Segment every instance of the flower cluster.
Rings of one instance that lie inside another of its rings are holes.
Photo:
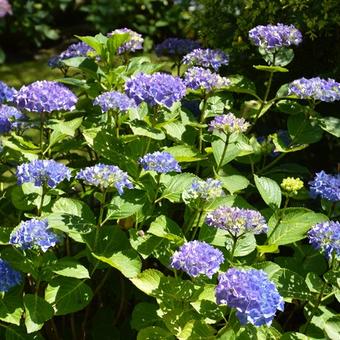
[[[24,118],[24,115],[14,107],[0,104],[0,134],[5,133],[10,131],[14,128],[16,128],[20,126],[20,120]]]
[[[79,172],[76,176],[77,179],[82,179],[86,184],[95,186],[103,188],[115,187],[120,195],[124,193],[124,188],[132,189],[133,185],[128,178],[128,174],[120,169],[119,167],[112,165],[108,165],[99,163],[91,167],[87,167]]]
[[[331,175],[322,171],[315,174],[314,180],[309,182],[310,188],[311,197],[315,198],[320,195],[324,199],[335,202],[340,200],[340,174],[335,175]]]
[[[160,105],[169,108],[177,101],[178,101],[184,97],[186,93],[186,88],[181,79],[165,73],[155,73],[151,75],[140,73],[139,74],[127,81],[125,87],[126,94],[135,101],[137,105],[144,101],[151,106]]]
[[[199,66],[208,68],[211,67],[216,71],[223,65],[228,65],[229,61],[229,57],[222,50],[204,49],[199,48],[194,50],[188,54],[183,57],[183,63],[193,66]]]
[[[15,94],[16,94],[17,91],[13,88],[8,86],[8,85],[1,81],[0,82],[0,104],[4,102],[12,102]]]
[[[192,67],[185,72],[184,77],[184,82],[187,87],[193,89],[193,90],[202,89],[206,91],[210,91],[215,88],[219,88],[230,85],[230,81],[226,78],[222,77],[219,75],[210,71],[211,70],[200,67]]]
[[[113,110],[126,111],[136,106],[135,102],[126,95],[117,91],[110,91],[112,92],[107,92],[103,93],[97,97],[96,97],[94,101],[94,105],[99,105],[101,108],[102,112],[106,112],[110,110]]]
[[[5,292],[9,291],[12,287],[14,287],[18,285],[22,282],[22,277],[20,273],[12,268],[7,262],[0,258],[0,292]]]
[[[173,255],[171,259],[171,267],[178,270],[182,270],[192,277],[195,277],[201,274],[208,276],[210,278],[219,270],[220,266],[224,261],[224,257],[221,251],[204,242],[195,240],[186,243],[177,250]]]
[[[42,220],[32,219],[23,222],[16,228],[11,232],[9,243],[18,246],[22,249],[26,249],[39,248],[45,253],[50,247],[54,247],[59,241],[58,236],[52,231],[48,229],[48,223],[47,219]]]
[[[186,193],[187,199],[190,201],[199,201],[208,202],[213,200],[223,195],[222,184],[219,180],[216,180],[212,178],[209,178],[205,181],[198,179],[194,179],[191,186]]]
[[[313,228],[309,230],[308,235],[309,241],[315,249],[320,249],[325,255],[328,259],[331,258],[333,253],[335,253],[336,258],[340,259],[340,222],[336,221],[327,221],[325,222],[316,224]]]
[[[200,48],[200,44],[198,42],[188,39],[172,38],[168,38],[161,43],[157,45],[156,44],[155,51],[158,57],[159,56],[181,57],[189,53],[195,49]]]
[[[142,35],[134,31],[127,28],[120,28],[122,29],[117,29],[107,35],[110,36],[117,34],[124,34],[128,33],[130,39],[126,42],[121,45],[118,49],[118,54],[122,54],[128,52],[136,52],[134,51],[143,49],[143,44],[144,40],[142,37]]]
[[[303,188],[304,184],[302,180],[299,178],[288,177],[283,179],[281,184],[281,188],[289,194],[296,195],[297,195],[298,191]]]
[[[220,206],[220,207],[211,212],[207,214],[206,221],[205,221],[207,225],[213,227],[222,229],[227,231],[234,236],[237,237],[247,232],[251,232],[255,234],[265,233],[269,230],[264,217],[257,211],[249,209],[245,209],[234,207]]]
[[[314,77],[309,79],[303,78],[298,79],[289,84],[288,90],[288,94],[291,95],[293,94],[303,99],[307,99],[309,98],[326,102],[331,102],[335,101],[340,100],[340,83],[339,83],[332,79],[322,79],[318,77]]]
[[[143,157],[139,159],[139,163],[143,168],[145,170],[154,171],[158,173],[179,172],[181,172],[181,168],[177,161],[175,159],[170,153],[166,152],[162,152],[156,151],[156,152],[147,154]]]
[[[277,289],[274,283],[270,281],[265,271],[252,269],[250,270],[240,270],[235,268],[231,268],[225,273],[219,275],[219,281],[215,291],[216,300],[218,304],[227,304],[229,307],[236,308],[237,312],[236,314],[241,324],[251,323],[256,326],[266,325],[270,326],[277,310],[284,311],[284,302]]]
[[[216,116],[210,123],[209,126],[209,131],[217,130],[217,131],[229,133],[238,132],[245,132],[250,126],[250,125],[245,119],[241,118],[237,118],[234,114],[230,113],[227,113],[229,114]]]
[[[34,160],[28,163],[24,163],[18,166],[17,169],[16,175],[18,179],[18,184],[20,185],[27,182],[32,182],[36,186],[41,186],[46,185],[52,188],[54,188],[61,182],[65,179],[71,179],[71,173],[69,169],[63,164],[57,162],[53,160]]]
[[[293,25],[285,25],[280,23],[276,25],[267,25],[265,26],[261,25],[257,26],[249,31],[249,37],[252,42],[255,46],[261,47],[267,50],[271,50],[283,47],[288,47],[292,45],[299,45],[302,40],[302,35],[300,31]]]
[[[1,18],[7,15],[8,14],[12,14],[12,8],[10,4],[7,0],[0,0],[0,18]]]
[[[40,112],[38,113],[66,110],[74,110],[77,102],[77,98],[65,85],[52,81],[37,81],[27,86],[22,86],[20,90],[15,94],[14,100],[17,106],[22,109],[33,112]]]

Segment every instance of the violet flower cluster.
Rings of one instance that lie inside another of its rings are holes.
[[[206,225],[228,231],[232,236],[237,237],[241,236],[247,232],[251,232],[255,234],[265,233],[268,231],[268,227],[264,218],[259,212],[255,210],[238,208],[236,207],[220,206],[220,207],[207,214],[206,221]]]
[[[107,35],[110,36],[117,34],[124,34],[128,33],[130,38],[131,39],[124,43],[119,47],[118,48],[118,54],[121,54],[129,52],[136,52],[134,51],[143,49],[143,44],[144,40],[142,37],[142,35],[134,31],[127,28],[120,28],[122,29],[117,29]]]
[[[0,18],[4,17],[8,14],[12,14],[12,8],[10,3],[6,0],[0,0]]]
[[[0,258],[0,292],[7,292],[12,288],[16,286],[21,284],[22,281],[22,277],[21,273],[13,269],[8,262]]]
[[[172,38],[168,38],[159,44],[155,46],[155,51],[158,57],[159,56],[181,57],[198,48],[200,48],[200,44],[198,42],[188,39]]]
[[[225,304],[237,310],[236,315],[242,325],[250,323],[256,326],[260,326],[265,325],[270,326],[276,314],[277,310],[284,311],[284,302],[277,289],[274,283],[269,280],[268,276],[264,271],[255,269],[247,270],[241,270],[234,268],[230,268],[227,272],[219,275],[219,281],[215,291],[216,300],[218,304]]]
[[[211,178],[206,179],[208,180],[194,179],[191,186],[187,191],[186,196],[187,200],[191,201],[208,202],[220,197],[224,194],[222,187],[222,182],[218,180]]]
[[[28,163],[24,163],[18,166],[16,174],[18,181],[18,185],[29,182],[34,183],[35,186],[41,186],[46,185],[51,188],[55,188],[59,183],[66,179],[70,180],[71,176],[71,171],[63,164],[57,162],[53,160],[34,160]]]
[[[267,50],[271,50],[280,48],[284,47],[288,47],[292,45],[299,45],[302,40],[302,35],[300,31],[293,25],[286,25],[279,23],[276,25],[267,25],[265,26],[261,25],[257,26],[249,31],[249,37],[252,43],[256,46],[261,47]]]
[[[0,104],[0,134],[6,133],[10,131],[14,128],[18,128],[22,122],[19,121],[25,118],[25,117],[21,112],[14,107]]]
[[[48,227],[48,223],[47,219],[42,220],[33,219],[35,218],[23,222],[11,232],[9,243],[17,246],[24,250],[27,249],[33,249],[38,248],[45,252],[51,247],[54,247],[59,241],[58,236],[52,231]]]
[[[68,111],[74,110],[77,102],[77,96],[70,91],[66,86],[57,82],[44,80],[42,81],[37,81],[27,86],[22,86],[20,90],[15,94],[14,101],[19,108],[29,111],[42,113],[43,112],[61,111],[62,110]]]
[[[215,118],[210,122],[208,130],[211,131],[216,130],[222,132],[228,133],[239,132],[246,132],[246,131],[250,126],[250,124],[243,118],[237,118],[234,114],[230,113],[223,115],[215,116]]]
[[[181,79],[165,73],[158,72],[151,75],[140,73],[127,81],[125,87],[126,94],[135,101],[137,105],[144,101],[151,106],[160,105],[169,108],[176,102],[183,98],[186,93],[186,88]]]
[[[95,99],[93,103],[100,106],[102,112],[106,112],[110,110],[117,110],[125,112],[126,111],[132,108],[136,107],[135,101],[131,99],[126,95],[117,91],[110,91],[112,92],[107,92],[103,93],[97,97]]]
[[[194,277],[198,276],[202,274],[210,278],[219,270],[220,266],[224,261],[223,253],[219,250],[204,242],[195,240],[186,243],[181,246],[179,250],[175,252],[171,258],[171,262],[170,266],[175,269],[185,271],[189,276]]]
[[[177,161],[176,160],[170,153],[166,152],[161,152],[157,151],[153,153],[149,153],[139,159],[139,163],[143,168],[145,170],[150,171],[154,171],[158,173],[179,172],[181,172],[181,168]]]
[[[327,102],[331,102],[335,101],[340,100],[340,83],[339,83],[332,79],[322,79],[318,77],[314,77],[309,79],[303,78],[298,79],[289,84],[288,91],[288,95],[295,95],[303,99],[312,99]]]
[[[199,66],[207,68],[212,67],[216,72],[223,65],[228,65],[229,61],[229,57],[222,50],[216,49],[205,49],[199,48],[194,50],[188,54],[183,57],[183,63],[192,66]]]
[[[333,202],[340,201],[340,174],[335,175],[331,175],[324,172],[325,171],[321,171],[315,174],[314,180],[309,182],[310,188],[310,193],[313,198],[315,198],[320,195],[322,198]]]
[[[1,81],[0,82],[0,104],[4,102],[12,102],[15,94],[16,94],[17,91],[14,88],[10,87],[5,83]]]
[[[128,174],[115,165],[108,165],[99,163],[95,165],[84,169],[78,172],[75,178],[83,180],[86,184],[95,186],[103,188],[115,187],[120,195],[124,193],[124,188],[131,189],[133,188],[133,184],[131,182],[128,178]]]

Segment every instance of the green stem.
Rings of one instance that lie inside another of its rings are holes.
[[[207,103],[208,96],[204,93],[202,107],[202,109],[199,123],[202,125],[204,123],[206,116],[205,118],[205,114]],[[203,129],[200,125],[199,130],[198,145],[199,153],[201,154],[203,150]],[[200,168],[200,163],[198,160],[196,168],[196,173],[198,176]]]
[[[114,113],[115,124],[115,128],[116,138],[119,138],[120,134],[120,126],[119,117],[119,113],[120,112],[116,111]]]
[[[199,210],[199,215],[198,220],[195,227],[194,226],[194,231],[192,235],[191,240],[194,240],[195,237],[199,228],[201,221],[201,220],[203,216],[204,210],[200,209],[202,210]]]
[[[158,203],[159,199],[158,201],[157,198],[160,188],[160,185],[161,173],[158,173],[156,176],[156,189],[153,201],[153,205],[154,204]]]
[[[217,175],[223,163],[224,158],[227,150],[229,138],[229,134],[226,133],[226,139],[222,154],[221,158],[216,169],[216,173]]]
[[[232,237],[233,241],[233,244],[230,255],[230,261],[233,262],[234,254],[235,252],[238,239],[239,238],[233,235]]]
[[[44,155],[44,128],[45,118],[45,114],[43,111],[40,116],[40,132],[39,139],[40,151],[42,155],[43,157]]]
[[[190,231],[195,220],[199,212],[199,210],[196,210],[196,208],[192,216],[189,221],[189,222],[185,229],[184,227],[183,234],[186,236],[189,231],[190,233]]]
[[[46,192],[46,187],[43,183],[42,188],[42,192],[40,201],[37,213],[37,214],[40,218],[42,211],[43,207],[44,199]]]
[[[284,207],[284,209],[288,207],[289,201],[290,200],[289,196],[286,196]]]
[[[97,250],[96,249],[97,244],[98,240],[99,232],[100,227],[103,225],[103,220],[105,207],[105,203],[106,199],[107,189],[104,189],[103,194],[102,200],[100,204],[100,208],[98,221],[96,230],[95,241],[93,251]]]

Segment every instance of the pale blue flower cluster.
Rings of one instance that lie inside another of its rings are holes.
[[[33,219],[21,222],[19,226],[12,231],[10,238],[9,243],[17,246],[24,250],[27,249],[33,249],[38,248],[45,252],[50,248],[55,246],[59,241],[58,236],[52,231],[48,227],[48,223],[47,219],[42,220],[38,220],[33,218]]]
[[[182,57],[183,56],[189,53],[195,49],[200,48],[200,44],[198,42],[188,39],[172,38],[168,38],[159,44],[155,46],[155,51],[158,56]]]
[[[135,101],[131,99],[126,95],[120,92],[116,91],[109,91],[111,92],[107,92],[103,93],[97,97],[95,99],[93,103],[100,106],[102,112],[106,112],[110,110],[116,110],[123,111],[123,112],[135,107],[136,107]]]
[[[147,154],[143,157],[139,159],[139,163],[143,168],[144,170],[153,171],[160,173],[177,172],[181,172],[181,168],[177,161],[176,160],[170,153],[166,152],[162,152],[156,151],[156,152]]]
[[[333,202],[340,201],[340,174],[335,175],[331,175],[324,172],[325,171],[321,171],[315,174],[314,180],[309,182],[310,188],[310,193],[313,198],[315,198],[320,195],[322,198]]]
[[[222,187],[222,182],[218,180],[211,178],[206,179],[208,180],[194,179],[190,188],[186,192],[188,201],[189,200],[207,202],[209,202],[217,198],[222,196],[224,193]]]
[[[225,304],[237,310],[236,315],[242,325],[250,323],[256,326],[260,326],[265,325],[270,326],[276,314],[277,310],[284,311],[284,302],[277,289],[274,283],[269,280],[268,276],[264,271],[252,269],[250,270],[243,270],[234,268],[230,268],[227,272],[219,275],[219,281],[215,291],[216,300],[218,304]]]
[[[53,160],[33,160],[32,162],[20,164],[17,168],[16,176],[17,176],[19,185],[28,182],[34,183],[35,186],[41,186],[46,185],[51,188],[55,188],[59,183],[66,179],[71,179],[71,173],[69,169],[63,164],[57,162]]]
[[[237,118],[234,114],[230,113],[226,114],[217,116],[210,122],[208,131],[218,130],[217,131],[229,133],[238,132],[245,132],[250,126],[250,124],[243,118]]]
[[[127,28],[120,28],[122,29],[117,29],[107,35],[110,36],[117,34],[124,34],[128,33],[130,39],[119,47],[118,48],[118,54],[121,54],[129,52],[136,52],[134,51],[143,49],[143,44],[144,40],[142,37],[142,35],[134,31]]]
[[[229,61],[229,57],[222,50],[214,49],[205,49],[199,48],[194,50],[188,54],[183,57],[183,63],[192,66],[199,66],[207,68],[212,67],[216,72],[223,65],[228,65]]]
[[[175,269],[185,271],[189,276],[194,277],[201,275],[205,275],[210,278],[219,270],[220,266],[224,261],[224,257],[221,251],[206,243],[199,241],[195,240],[186,243],[181,246],[179,250],[175,252],[171,258],[171,262],[170,266]]]
[[[22,86],[20,90],[15,94],[14,99],[15,104],[20,108],[29,111],[43,113],[41,112],[64,111],[69,111],[74,110],[77,102],[77,96],[70,91],[67,87],[60,83],[53,81],[37,81],[27,86]]]
[[[1,81],[0,82],[0,104],[4,102],[12,102],[15,94],[16,94],[17,91],[13,88],[8,86],[8,85]]]
[[[21,112],[14,107],[6,105],[1,105],[0,103],[0,134],[6,133],[10,131],[14,128],[18,128],[23,122],[22,121],[25,117]]]
[[[7,292],[12,288],[16,286],[21,284],[22,280],[22,276],[21,273],[15,270],[10,266],[8,262],[0,258],[0,292]]]

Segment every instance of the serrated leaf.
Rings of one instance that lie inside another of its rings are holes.
[[[167,148],[165,151],[170,153],[178,162],[194,162],[206,159],[206,156],[201,155],[194,147],[184,144],[180,145],[178,145],[171,147]]]
[[[233,175],[225,177],[221,177],[217,178],[222,182],[223,187],[229,191],[232,195],[236,192],[240,191],[246,188],[247,188],[250,183],[248,179],[246,177],[239,175]]]
[[[169,331],[163,328],[156,326],[150,326],[139,331],[137,335],[137,340],[174,340],[175,338]]]
[[[269,178],[265,177],[259,177],[255,174],[254,177],[255,184],[262,198],[265,202],[266,204],[270,206],[274,206],[275,208],[279,208],[281,204],[281,199],[282,199],[280,186],[273,180]]]
[[[340,119],[336,117],[328,116],[330,117],[325,117],[319,118],[316,120],[319,126],[325,131],[339,138],[340,138]]]
[[[152,234],[161,238],[164,238],[177,243],[183,243],[184,241],[184,236],[181,229],[177,224],[177,223],[172,220],[166,216],[162,215],[158,217],[151,224],[149,230],[148,228],[148,233]]]
[[[20,322],[23,312],[22,300],[20,295],[13,292],[8,292],[2,297],[0,297],[0,320],[4,321],[5,322],[17,325],[20,325]]]
[[[61,276],[70,277],[81,279],[85,279],[90,278],[87,268],[80,264],[78,262],[71,258],[64,258],[59,260],[55,263],[49,264],[48,269],[50,271]]]
[[[139,289],[148,295],[152,295],[158,288],[163,277],[164,277],[163,273],[155,269],[147,269],[139,274],[138,276],[130,279],[133,284]]]

